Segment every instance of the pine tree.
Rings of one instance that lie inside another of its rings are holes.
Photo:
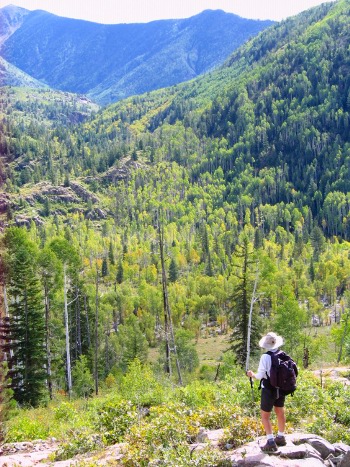
[[[118,266],[118,268],[116,276],[116,281],[119,285],[120,284],[123,282],[123,274],[124,276],[123,268],[123,264],[121,260],[120,259]]]
[[[178,278],[178,270],[177,265],[174,259],[175,258],[172,258],[169,267],[169,281],[172,282],[176,282],[176,281]]]
[[[102,277],[106,277],[108,274],[108,265],[107,258],[103,258],[102,264],[102,268],[101,273]]]
[[[35,250],[34,246],[26,237],[26,233],[22,229],[10,228],[5,235],[5,244],[8,248],[9,258],[8,290],[9,294],[10,332],[12,355],[9,362],[9,375],[12,381],[11,386],[14,392],[14,398],[20,404],[36,406],[40,403],[44,395],[46,374],[45,365],[46,361],[45,350],[45,322],[44,303],[40,283],[36,273]]]
[[[233,306],[232,313],[232,326],[233,330],[230,338],[231,348],[235,352],[235,357],[238,363],[243,366],[246,362],[248,337],[248,326],[253,287],[252,264],[254,264],[252,247],[247,236],[244,235],[240,244],[237,246],[235,256],[239,259],[238,270],[236,276],[238,280],[234,289],[232,297]],[[259,320],[256,312],[253,312],[253,316],[250,339],[250,345],[251,349],[257,348],[259,329]]]
[[[109,245],[109,249],[108,256],[110,264],[113,265],[115,264],[115,260],[114,255],[112,242],[110,241]]]

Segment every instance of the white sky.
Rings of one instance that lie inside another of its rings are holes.
[[[165,19],[186,18],[194,15],[206,9],[221,9],[227,12],[231,12],[246,18],[281,20],[324,2],[320,0],[0,0],[0,8],[10,4],[16,5],[30,10],[41,9],[62,16],[109,24],[116,23],[147,22],[159,19]]]

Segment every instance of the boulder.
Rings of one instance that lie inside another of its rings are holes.
[[[341,442],[333,445],[321,437],[313,434],[296,433],[291,435],[286,436],[287,445],[279,448],[278,452],[269,455],[264,453],[260,450],[260,446],[265,444],[265,438],[260,438],[255,442],[249,443],[235,450],[230,452],[230,459],[233,466],[258,467],[269,466],[280,467],[319,467],[323,466],[332,467],[336,465],[338,467],[350,467],[350,447]]]
[[[315,439],[309,439],[307,442],[319,452],[322,458],[322,459],[326,459],[330,454],[334,455],[335,453],[335,449],[332,444],[327,441],[328,440],[317,438],[318,439],[313,438]]]
[[[348,451],[344,456],[338,465],[338,467],[350,467],[350,451]]]

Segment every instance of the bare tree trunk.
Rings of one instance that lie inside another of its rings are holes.
[[[80,305],[79,294],[80,292],[78,286],[76,289],[76,304],[75,308],[76,314],[76,346],[77,360],[82,354],[82,350],[81,329],[81,314]]]
[[[95,389],[95,394],[98,395],[98,294],[99,288],[98,271],[97,262],[96,264],[96,281],[95,286],[96,284],[95,299],[95,355],[94,369]]]
[[[171,376],[171,352],[173,352],[175,357],[176,365],[178,376],[179,384],[182,385],[183,384],[179,361],[178,359],[175,340],[172,322],[171,313],[168,297],[167,284],[167,280],[165,267],[164,254],[164,234],[160,227],[160,221],[158,218],[158,227],[159,239],[162,273],[163,302],[164,306],[165,332],[166,344],[166,359],[167,357],[166,369]]]
[[[45,279],[44,288],[45,314],[45,341],[47,365],[46,371],[47,375],[47,384],[49,393],[50,401],[53,398],[52,381],[51,354],[50,343],[51,342],[50,323],[50,307],[49,298],[48,285]]]
[[[72,386],[71,363],[70,346],[69,331],[69,321],[68,314],[67,291],[67,284],[66,265],[64,265],[64,306],[65,328],[66,351],[66,365],[67,375],[68,395],[71,399],[72,391]]]

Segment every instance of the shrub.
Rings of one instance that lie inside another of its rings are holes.
[[[60,421],[66,421],[70,420],[76,416],[77,415],[77,411],[76,410],[72,404],[66,402],[62,402],[57,408],[54,408],[54,416],[55,420]]]
[[[55,460],[59,461],[69,459],[79,454],[83,454],[95,451],[100,449],[104,447],[103,441],[100,435],[92,434],[85,429],[80,429],[78,430],[71,430],[67,433],[69,440],[61,444],[59,448],[55,454]]]
[[[121,441],[124,435],[131,427],[134,424],[139,420],[139,415],[136,407],[129,401],[120,401],[116,403],[110,402],[101,407],[98,412],[97,426],[106,444],[112,444]]]
[[[171,459],[177,459],[179,453],[186,449],[189,441],[195,436],[198,431],[198,427],[191,419],[192,412],[187,409],[183,404],[172,404],[168,407],[157,407],[151,409],[149,419],[141,421],[141,423],[132,427],[125,438],[126,444],[124,451],[123,463],[128,466],[175,465],[187,465],[171,463]]]
[[[130,365],[129,370],[122,380],[120,390],[121,394],[124,398],[129,400],[136,405],[144,406],[148,406],[162,403],[165,397],[164,385],[160,384],[153,374],[149,366],[143,366],[139,360],[135,359]]]
[[[225,430],[223,438],[220,442],[220,446],[223,448],[228,444],[236,448],[248,442],[252,441],[259,436],[263,435],[264,433],[262,425],[258,418],[254,419],[244,416],[236,415],[233,419],[228,429]]]
[[[30,413],[26,414],[21,414],[11,420],[7,423],[6,435],[5,442],[14,442],[29,441],[37,439],[46,439],[49,435],[49,430],[45,423],[39,418],[33,418]]]
[[[232,421],[237,415],[242,413],[242,409],[237,406],[231,406],[226,404],[217,406],[215,405],[211,405],[201,409],[199,412],[198,419],[201,426],[210,429],[217,429],[221,428],[228,427]]]

